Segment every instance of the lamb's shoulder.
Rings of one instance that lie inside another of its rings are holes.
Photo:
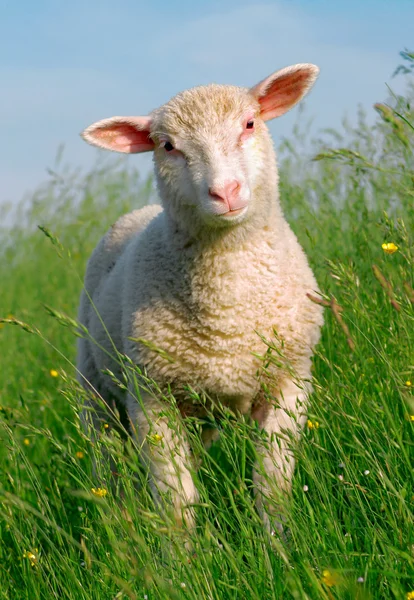
[[[267,338],[274,337],[274,330],[299,352],[302,345],[308,349],[315,344],[314,334],[322,323],[321,307],[312,303],[306,293],[316,293],[318,286],[305,254],[289,225],[285,222],[282,227],[265,229],[254,240],[248,240],[230,254],[223,256],[219,253],[215,256],[210,268],[200,267],[199,272],[200,282],[192,281],[193,293],[199,293],[200,305],[209,306],[209,319],[217,324],[217,328],[230,334],[234,331],[242,331],[246,345],[255,352],[261,344],[258,332]],[[196,311],[199,316],[203,315],[202,311]]]
[[[283,255],[283,260],[279,261],[280,268],[279,275],[279,284],[274,296],[273,307],[275,318],[274,329],[283,341],[286,354],[294,363],[303,356],[310,356],[313,348],[319,340],[321,327],[323,323],[323,310],[321,306],[312,302],[307,294],[317,294],[319,290],[317,282],[304,251],[290,227],[286,221],[283,233],[282,242],[282,248],[279,252]]]

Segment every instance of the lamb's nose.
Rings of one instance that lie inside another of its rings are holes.
[[[240,183],[236,180],[232,180],[227,182],[222,186],[214,186],[209,188],[209,192],[210,196],[216,200],[224,202],[228,205],[230,210],[238,197],[240,188]]]

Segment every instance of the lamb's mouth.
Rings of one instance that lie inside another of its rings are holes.
[[[227,211],[229,212],[222,213],[216,216],[222,217],[220,218],[224,217],[228,218],[228,217],[232,218],[238,215],[240,215],[246,211],[247,211],[247,206],[245,206],[238,209]]]

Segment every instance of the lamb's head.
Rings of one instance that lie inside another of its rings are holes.
[[[310,64],[299,64],[276,72],[250,89],[218,85],[201,86],[182,92],[148,116],[140,117],[115,117],[97,122],[86,129],[83,136],[86,141],[103,148],[126,153],[154,151],[154,161],[159,190],[166,211],[177,222],[186,213],[186,221],[216,228],[231,227],[251,218],[265,202],[273,203],[277,202],[277,175],[274,151],[265,121],[282,115],[296,104],[312,86],[318,74],[318,68]]]

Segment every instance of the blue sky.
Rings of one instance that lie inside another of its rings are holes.
[[[184,88],[212,82],[250,86],[277,69],[298,62],[313,62],[321,67],[321,75],[307,102],[307,115],[315,117],[316,127],[339,127],[344,113],[353,119],[359,102],[373,115],[372,104],[387,97],[386,81],[397,91],[403,90],[404,78],[390,78],[399,60],[398,51],[414,47],[414,0],[284,0],[268,1],[234,0],[210,1],[178,0],[142,2],[138,0],[0,0],[0,124],[2,132],[0,150],[0,202],[20,200],[22,195],[47,179],[46,167],[52,166],[60,142],[65,146],[65,162],[88,169],[95,162],[98,151],[84,143],[78,134],[84,127],[97,120],[115,115],[145,114]],[[296,110],[271,123],[271,130],[275,140],[289,135],[298,114]],[[140,155],[127,158],[146,172],[151,167],[149,157]]]

